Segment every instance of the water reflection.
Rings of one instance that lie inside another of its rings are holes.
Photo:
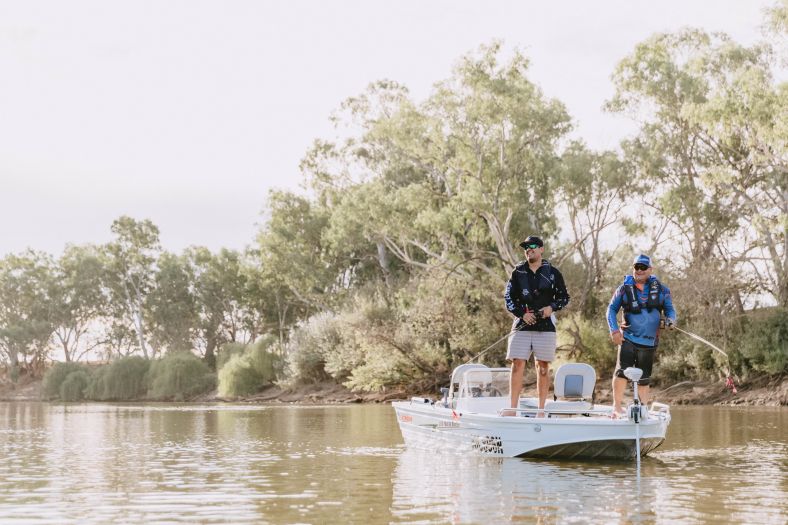
[[[676,411],[672,428],[681,429],[669,437],[668,446],[643,461],[639,473],[634,463],[557,461],[479,458],[413,447],[407,448],[399,458],[394,474],[392,514],[395,521],[431,523],[473,523],[507,521],[545,522],[660,523],[703,523],[707,522],[786,523],[788,515],[788,439],[788,412],[784,409],[753,409],[741,410],[704,407]]]
[[[535,522],[570,522],[574,519],[586,521],[593,517],[607,523],[627,523],[653,517],[654,498],[661,482],[648,476],[656,467],[656,461],[644,461],[641,472],[643,477],[640,483],[636,483],[636,472],[632,464],[618,462],[572,463],[529,460],[462,457],[446,452],[435,454],[424,449],[407,448],[400,457],[394,475],[394,497],[392,513],[398,521],[426,521],[434,523],[473,523],[524,520]]]
[[[0,523],[103,523],[114,522],[229,523],[444,523],[523,522],[686,523],[710,522],[785,523],[788,512],[788,409],[728,409],[709,407],[676,409],[665,447],[643,462],[639,480],[633,463],[603,462],[554,462],[480,458],[403,446],[391,406],[291,407],[163,405],[57,405],[0,402]]]

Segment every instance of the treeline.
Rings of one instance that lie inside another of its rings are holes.
[[[193,248],[177,255],[160,251],[156,226],[124,217],[113,223],[114,241],[102,247],[70,247],[58,261],[40,252],[9,256],[0,262],[0,348],[11,369],[45,361],[56,343],[68,361],[93,348],[110,357],[136,355],[151,358],[178,350],[198,352],[212,367],[221,345],[265,339],[266,351],[284,360],[278,378],[292,382],[333,380],[364,391],[391,388],[431,389],[445,381],[448,371],[508,332],[511,321],[501,300],[505,281],[520,255],[516,242],[531,233],[547,239],[549,260],[565,275],[573,301],[559,319],[559,344],[564,358],[589,362],[606,374],[616,361],[604,318],[607,301],[638,251],[654,255],[656,273],[672,290],[681,325],[712,340],[729,352],[732,371],[744,380],[753,373],[782,374],[788,371],[788,165],[788,84],[774,79],[785,59],[788,8],[784,2],[766,14],[771,42],[744,47],[724,35],[692,30],[652,36],[621,61],[611,76],[615,92],[605,109],[640,122],[639,133],[621,143],[620,151],[594,151],[569,137],[573,123],[562,102],[547,97],[528,76],[528,59],[517,52],[506,61],[497,42],[459,59],[452,76],[438,83],[427,100],[414,102],[404,86],[387,80],[374,83],[361,95],[348,99],[334,118],[343,139],[316,141],[301,163],[310,196],[278,191],[268,195],[268,218],[252,248],[244,253]],[[687,337],[663,337],[656,380],[715,377],[729,363]],[[502,364],[503,344],[484,356],[489,363]]]

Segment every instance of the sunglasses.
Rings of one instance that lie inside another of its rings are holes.
[[[650,267],[644,264],[635,264],[634,267],[634,269],[640,271],[645,271]]]
[[[539,244],[532,243],[530,244],[528,244],[524,245],[524,248],[527,249],[535,249],[541,246],[537,245]]]

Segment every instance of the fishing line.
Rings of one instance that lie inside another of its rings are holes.
[[[728,354],[712,343],[698,335],[681,329],[674,325],[674,328],[680,332],[696,340],[705,344],[720,353],[725,357],[727,363],[726,378],[726,388],[730,388],[733,394],[737,394],[737,390],[734,383],[733,378],[730,372],[730,363]]]
[[[517,331],[513,329],[505,334],[500,338],[492,344],[486,348],[478,354],[465,361],[463,364],[465,364],[473,361],[480,357],[495,346],[506,338],[513,333]]]

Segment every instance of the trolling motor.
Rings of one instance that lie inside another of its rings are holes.
[[[633,384],[633,403],[629,408],[629,417],[636,423],[640,422],[642,415],[641,407],[642,407],[639,397],[638,390],[638,382],[644,372],[641,369],[633,367],[629,367],[624,370],[624,374]]]

